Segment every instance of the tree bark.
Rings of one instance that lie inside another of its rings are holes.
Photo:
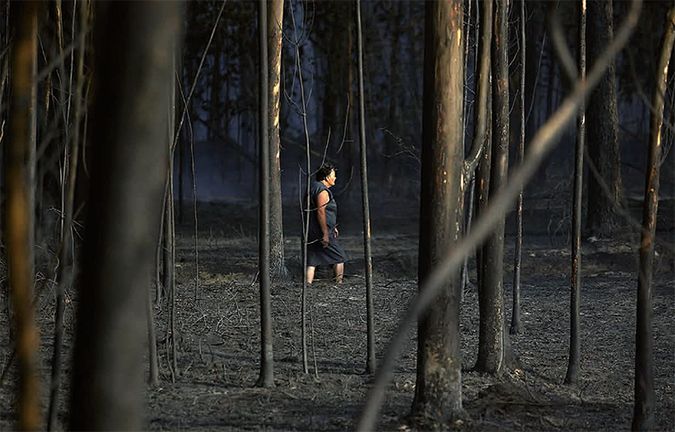
[[[514,255],[514,262],[512,296],[513,301],[512,306],[512,316],[510,330],[511,335],[521,333],[520,305],[522,248],[523,240],[523,190],[519,194],[516,206],[516,241]],[[520,82],[520,92],[519,96],[520,108],[520,137],[518,145],[518,160],[520,164],[524,160],[525,148],[525,103],[526,57],[525,4],[525,0],[520,0],[520,45],[521,49]]]
[[[356,0],[356,13],[358,64],[359,102],[359,125],[360,147],[360,165],[363,221],[364,253],[365,271],[366,293],[367,337],[367,352],[366,371],[373,374],[376,368],[375,347],[374,312],[372,281],[372,274],[373,270],[372,263],[370,213],[368,187],[367,158],[365,114],[365,96],[363,78],[363,40],[361,20],[361,0]]]
[[[581,283],[581,234],[582,204],[585,140],[585,107],[582,102],[577,118],[577,136],[575,154],[574,181],[572,203],[572,232],[570,312],[570,345],[568,366],[565,379],[565,384],[576,384],[580,362],[580,305]],[[580,77],[585,79],[586,73],[586,31],[587,9],[586,0],[581,0],[579,7],[579,71]]]
[[[3,233],[7,256],[7,267],[16,334],[15,340],[18,365],[17,412],[17,430],[36,430],[41,429],[39,364],[39,334],[34,318],[33,298],[34,260],[33,256],[34,236],[34,202],[37,93],[36,89],[38,16],[41,4],[36,1],[14,2],[14,40],[10,60],[11,112],[9,116],[8,137],[4,144],[4,182],[6,196]]]
[[[281,58],[283,35],[282,31],[284,0],[273,0],[268,3],[268,20],[269,72],[268,100],[269,108],[268,114],[270,170],[270,270],[272,277],[281,279],[288,276],[288,271],[285,263],[284,248],[283,220],[280,154],[281,149],[280,142],[281,68]]]
[[[463,211],[462,207],[464,150],[462,146],[463,114],[463,9],[461,0],[426,3],[425,23],[424,96],[424,111],[420,216],[419,281],[420,289],[433,268],[460,237],[462,229]],[[461,294],[460,271],[456,270],[446,280],[444,287],[426,313],[418,322],[417,378],[412,414],[419,421],[430,421],[434,423],[444,423],[461,415],[462,407],[459,317]]]
[[[485,146],[478,166],[476,172],[474,195],[475,211],[475,220],[479,220],[484,215],[488,205],[489,192],[490,186],[490,175],[492,159],[492,89],[491,87],[492,81],[490,76],[490,84],[486,117],[486,131],[484,144]],[[476,274],[477,280],[476,285],[479,293],[484,290],[485,279],[484,275],[485,271],[485,266],[486,244],[485,242],[476,249]]]
[[[273,373],[273,347],[270,278],[270,182],[269,119],[269,72],[268,41],[267,4],[266,0],[259,0],[259,17],[260,67],[259,111],[259,159],[260,163],[259,180],[259,205],[260,211],[258,244],[259,242],[259,274],[261,341],[261,356],[260,375],[257,382],[257,386],[268,387],[274,386]]]
[[[653,346],[652,329],[652,289],[654,246],[657,218],[660,170],[662,150],[662,135],[664,104],[664,99],[667,89],[668,73],[669,65],[675,39],[675,7],[668,14],[656,79],[656,85],[652,101],[653,110],[651,120],[650,139],[643,208],[643,221],[640,248],[640,265],[638,279],[636,332],[635,383],[635,395],[632,431],[646,431],[654,429],[654,411],[655,407]]]
[[[505,330],[505,311],[503,293],[503,268],[505,219],[502,217],[487,240],[482,256],[484,267],[479,295],[479,308],[480,320],[478,357],[476,367],[478,371],[496,374],[501,373],[505,366],[508,334]],[[508,5],[507,0],[500,0],[495,3],[496,11],[494,20],[493,55],[493,130],[492,155],[489,194],[490,201],[500,193],[505,184],[508,168],[509,134],[509,84],[507,47],[508,41],[507,15]]]
[[[620,217],[617,211],[623,200],[620,158],[615,66],[612,60],[607,71],[589,99],[587,111],[587,122],[593,126],[588,131],[588,145],[589,163],[596,168],[600,178],[590,174],[588,182],[588,200],[586,230],[590,235],[607,236],[615,232],[620,227]],[[587,29],[588,55],[591,65],[599,57],[613,37],[613,0],[588,0],[588,25]]]
[[[144,408],[143,357],[146,324],[145,299],[152,269],[153,247],[160,215],[168,155],[166,140],[169,81],[173,46],[180,29],[180,4],[172,2],[113,2],[97,2],[96,64],[97,86],[93,112],[92,142],[96,142],[83,257],[83,269],[75,340],[70,428],[76,430],[113,429],[142,429]]]

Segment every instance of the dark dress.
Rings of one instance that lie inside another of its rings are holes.
[[[335,228],[337,225],[337,204],[330,190],[321,182],[315,181],[310,186],[310,221],[308,237],[307,252],[307,266],[331,265],[344,262],[348,259],[346,254],[335,236]],[[324,248],[321,241],[323,236],[318,220],[316,207],[317,197],[324,190],[328,192],[329,196],[329,201],[325,207],[326,217],[326,221],[329,232],[329,245]]]

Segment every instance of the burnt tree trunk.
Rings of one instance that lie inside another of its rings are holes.
[[[484,265],[479,293],[479,309],[480,319],[478,356],[476,367],[478,371],[498,374],[502,372],[505,366],[508,334],[505,330],[505,315],[503,281],[504,235],[505,221],[502,216],[487,240],[481,258]],[[494,34],[492,47],[493,95],[492,155],[489,192],[489,201],[497,196],[505,184],[508,168],[509,134],[509,84],[507,47],[508,43],[507,13],[508,5],[507,0],[500,0],[495,3]]]
[[[571,275],[570,310],[570,345],[568,366],[565,379],[565,384],[576,384],[580,362],[580,303],[581,281],[581,232],[582,202],[585,138],[585,107],[583,102],[577,115],[577,136],[575,152],[574,181],[572,203],[572,214]],[[579,73],[580,77],[585,79],[586,73],[586,21],[587,17],[586,2],[582,0],[579,5]]]
[[[522,249],[523,241],[523,191],[521,188],[516,205],[516,241],[514,255],[513,286],[512,287],[512,313],[510,329],[510,334],[517,334],[521,332],[520,306]],[[518,146],[518,160],[520,164],[524,160],[525,148],[525,109],[526,51],[525,12],[525,0],[520,0],[520,46],[521,50],[520,79],[520,92],[519,96],[520,108],[520,134]]]
[[[366,371],[373,374],[376,368],[375,347],[374,312],[372,281],[372,267],[370,211],[368,188],[367,157],[365,115],[365,102],[363,62],[363,40],[361,20],[361,0],[356,0],[357,53],[358,65],[359,124],[360,148],[360,169],[362,201],[364,252],[366,287],[367,344],[367,352]]]
[[[268,114],[270,170],[270,226],[269,230],[270,238],[270,271],[272,276],[276,278],[283,278],[289,275],[285,264],[284,249],[283,221],[280,153],[281,149],[280,142],[281,66],[281,57],[283,36],[282,31],[284,0],[273,0],[268,3],[268,19],[269,75],[268,98],[269,109]]]
[[[619,225],[620,219],[617,208],[623,200],[618,133],[618,119],[615,66],[612,60],[607,71],[589,98],[587,110],[587,122],[592,125],[587,134],[589,162],[597,171],[597,177],[592,169],[588,181],[588,200],[586,230],[590,235],[607,236],[615,232]],[[613,38],[613,13],[612,0],[588,0],[588,18],[587,35],[589,60],[592,65]]]
[[[490,87],[488,90],[488,101],[486,117],[486,131],[484,141],[484,148],[476,172],[474,191],[475,220],[477,220],[485,214],[488,204],[490,184],[490,171],[492,160],[492,101],[491,76],[490,79]],[[485,282],[484,272],[485,266],[486,244],[484,243],[476,249],[476,286],[479,293],[484,290],[483,286]]]
[[[33,296],[34,264],[33,252],[34,240],[34,200],[37,91],[36,90],[39,1],[13,2],[14,38],[10,61],[10,109],[7,139],[4,144],[4,182],[6,197],[4,209],[3,233],[6,250],[8,279],[14,315],[15,341],[18,366],[17,415],[17,430],[36,430],[41,429],[39,365],[39,333],[34,318]]]
[[[83,268],[75,339],[70,428],[76,430],[111,429],[141,429],[144,409],[143,355],[146,329],[145,298],[152,270],[153,249],[160,218],[168,154],[166,138],[172,52],[180,24],[180,4],[172,2],[95,2],[97,21],[95,72],[98,78],[93,109],[92,142],[96,142],[83,255]]]
[[[491,122],[491,58],[490,54],[492,34],[493,8],[492,2],[483,2],[482,9],[480,31],[480,40],[477,31],[476,68],[477,75],[476,82],[477,95],[474,111],[474,133],[472,146],[463,166],[464,183],[469,185],[469,210],[467,216],[465,236],[470,232],[472,222],[474,204],[481,206],[481,213],[487,204],[487,192],[489,184],[489,176],[491,156],[490,152]],[[467,271],[468,255],[464,261],[462,272],[462,299],[468,278]],[[481,254],[478,250],[476,254],[477,276],[477,285],[480,285]],[[479,8],[476,14],[480,14]],[[480,51],[480,63],[478,55]]]
[[[655,407],[653,346],[652,329],[652,286],[655,235],[657,219],[660,169],[662,150],[662,135],[664,103],[667,86],[669,65],[675,38],[675,7],[668,13],[659,64],[657,70],[656,83],[652,103],[654,110],[651,118],[650,139],[643,208],[643,221],[640,248],[640,263],[638,279],[636,333],[635,381],[634,386],[635,395],[632,430],[637,431],[654,430],[654,411]]]
[[[259,242],[259,271],[260,307],[261,341],[261,367],[257,385],[264,387],[274,387],[273,372],[273,348],[271,302],[270,275],[270,163],[268,117],[269,100],[268,41],[267,4],[266,0],[259,0],[259,19],[260,75],[259,104],[259,158],[260,168],[259,172],[260,200],[259,206],[260,210],[258,244]]]
[[[420,223],[419,269],[418,282],[420,287],[435,266],[459,238],[462,230],[463,210],[461,206],[463,193],[462,168],[464,160],[462,141],[463,119],[463,9],[461,0],[425,3],[424,107]],[[461,296],[460,271],[456,270],[447,280],[440,294],[418,322],[417,378],[412,413],[417,420],[443,423],[462,414],[461,361],[459,319]]]

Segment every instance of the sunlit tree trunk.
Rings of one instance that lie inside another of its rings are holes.
[[[476,93],[474,113],[474,132],[472,145],[463,167],[464,183],[469,185],[469,209],[467,216],[465,235],[470,233],[475,205],[477,214],[482,213],[487,205],[490,172],[491,154],[491,131],[492,115],[491,102],[492,94],[491,71],[491,58],[490,53],[492,36],[493,2],[483,2],[477,12],[481,19],[480,30],[480,38],[477,30],[476,35],[477,44],[476,51]],[[481,280],[482,258],[481,247],[476,251],[477,287],[481,286]],[[462,290],[466,289],[468,256],[464,261],[462,272]]]
[[[0,67],[0,164],[4,165],[4,149],[7,133],[6,117],[8,101],[8,92],[5,90],[8,88],[9,66],[9,52],[3,58]],[[9,8],[10,4],[8,0],[5,4],[1,6],[6,16],[0,23],[2,24],[2,34],[0,34],[0,40],[2,44],[3,50],[9,46],[9,35],[10,31],[9,18],[10,12]],[[11,313],[9,287],[5,277],[0,283],[0,295],[4,304],[4,312],[7,317],[7,321],[11,323]],[[5,224],[4,218],[5,216],[4,208],[6,193],[4,175],[0,175],[0,204],[3,208],[0,212],[0,233],[4,232]],[[12,325],[8,325],[6,330],[11,343],[13,336]],[[0,250],[0,259],[6,260],[5,251]]]
[[[461,207],[463,191],[462,170],[464,151],[462,144],[463,116],[463,9],[461,0],[426,3],[425,24],[424,95],[421,203],[420,207],[419,283],[421,287],[429,273],[459,238],[462,228],[463,212]],[[441,292],[418,323],[417,378],[412,413],[415,419],[441,423],[459,416],[462,411],[460,335],[459,328],[461,289],[460,273],[456,270],[447,280]]]
[[[505,315],[503,283],[504,233],[505,221],[502,217],[488,238],[481,257],[482,263],[485,266],[481,275],[481,287],[479,291],[479,311],[480,315],[479,348],[476,370],[496,374],[501,373],[505,367],[508,335],[505,330]],[[509,84],[507,47],[508,41],[507,14],[508,4],[507,0],[500,0],[495,3],[494,32],[492,51],[493,89],[492,102],[493,106],[492,153],[489,193],[489,201],[499,194],[504,186],[508,169],[509,131]]]
[[[664,104],[664,98],[667,88],[669,65],[675,39],[675,7],[668,14],[656,78],[656,86],[652,100],[653,111],[651,119],[650,138],[643,209],[643,221],[640,248],[640,265],[638,279],[636,332],[635,381],[634,385],[635,395],[632,429],[636,431],[654,430],[654,412],[655,408],[653,343],[652,332],[652,288],[654,249],[658,205],[660,168],[662,151],[662,135]]]
[[[280,142],[281,68],[281,57],[283,36],[282,32],[284,0],[273,0],[268,3],[268,22],[269,70],[268,102],[269,106],[268,114],[270,169],[270,268],[272,277],[281,278],[288,276],[288,271],[285,264],[284,247],[283,221],[280,154],[281,149]]]
[[[178,2],[113,2],[95,2],[97,22],[95,72],[97,79],[93,112],[92,142],[96,142],[86,228],[74,354],[70,429],[79,430],[110,429],[124,430],[141,429],[144,409],[143,355],[146,329],[145,298],[152,270],[153,249],[160,218],[168,154],[166,141],[168,98],[174,41],[179,40],[180,6]]]
[[[589,161],[596,169],[600,178],[596,178],[592,168],[588,180],[588,201],[586,227],[587,233],[603,236],[611,235],[618,228],[620,220],[616,207],[622,204],[623,197],[620,164],[619,137],[615,65],[613,60],[607,71],[589,99],[587,110],[587,121],[591,126],[587,131]],[[588,55],[591,65],[599,57],[613,37],[613,0],[588,0],[588,25],[587,29]]]
[[[38,363],[39,335],[34,319],[33,294],[34,197],[37,93],[36,89],[38,16],[41,3],[35,1],[13,2],[14,32],[10,63],[10,109],[7,140],[4,144],[4,179],[6,196],[3,233],[7,256],[7,266],[16,333],[15,339],[18,367],[17,412],[17,430],[39,430],[42,423],[39,392],[40,388]]]

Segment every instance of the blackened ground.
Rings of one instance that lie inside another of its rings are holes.
[[[352,260],[347,264],[345,283],[336,287],[325,270],[308,293],[308,340],[310,375],[302,372],[300,327],[301,269],[298,235],[288,234],[286,253],[291,276],[272,285],[274,325],[275,389],[254,388],[259,368],[259,316],[254,208],[204,205],[200,210],[198,269],[195,263],[194,238],[189,224],[182,225],[178,243],[177,328],[180,336],[179,363],[180,374],[174,384],[169,379],[166,352],[167,305],[156,307],[161,373],[161,386],[148,389],[147,427],[154,430],[353,430],[371,380],[365,373],[366,316],[361,233],[358,223],[344,222],[341,239]],[[581,315],[582,348],[580,382],[575,386],[562,385],[567,365],[569,316],[569,248],[567,239],[558,235],[528,235],[524,241],[521,308],[524,331],[511,339],[521,367],[497,378],[470,372],[477,354],[478,316],[477,294],[473,283],[466,289],[462,310],[463,398],[468,417],[458,427],[463,430],[600,430],[629,430],[633,407],[633,388],[637,242],[630,233],[616,239],[585,241],[584,246]],[[403,210],[374,221],[373,254],[377,352],[381,354],[406,306],[416,291],[417,243],[416,222]],[[675,429],[675,292],[673,260],[660,245],[654,284],[654,345],[657,430]],[[414,395],[416,331],[410,328],[409,341],[401,355],[381,413],[379,428],[385,430],[409,429],[406,418]],[[52,339],[52,295],[45,289],[39,303],[42,334],[42,372],[47,386]],[[12,428],[13,370],[0,391],[0,430]],[[507,238],[505,279],[507,316],[510,320],[513,238]],[[0,360],[5,364],[10,353],[6,330],[0,336]],[[673,233],[663,232],[659,238],[672,243]],[[5,311],[0,316],[0,328],[7,328]],[[538,221],[543,233],[552,224]],[[67,309],[72,329],[72,302]],[[470,259],[471,281],[475,281],[473,263]]]

